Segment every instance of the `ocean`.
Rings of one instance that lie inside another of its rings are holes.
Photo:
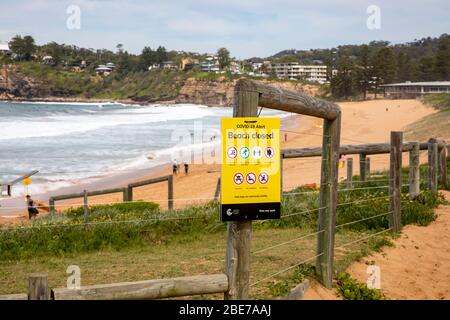
[[[179,155],[186,156],[192,150],[202,149],[206,146],[217,147],[220,142],[220,118],[232,116],[232,109],[225,107],[210,107],[189,104],[167,105],[156,104],[143,106],[114,103],[58,103],[0,102],[0,182],[8,182],[30,171],[39,170],[38,174],[32,177],[30,185],[16,184],[13,188],[13,196],[21,196],[25,193],[38,194],[77,184],[139,169],[152,168],[169,162]],[[285,116],[289,114],[273,110],[263,110],[262,116]]]

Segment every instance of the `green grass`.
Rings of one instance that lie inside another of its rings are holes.
[[[337,283],[338,293],[346,300],[385,300],[386,298],[381,294],[379,290],[374,289],[370,289],[364,284],[359,283],[358,281],[354,279],[347,273],[340,273],[337,277]]]
[[[25,228],[10,230],[0,229],[0,293],[23,292],[28,272],[49,271],[51,287],[65,286],[65,270],[70,263],[82,266],[82,280],[85,285],[209,273],[222,272],[225,252],[226,225],[218,220],[218,203],[211,203],[169,212],[162,211],[155,203],[138,202],[131,204],[120,204],[90,207],[90,224],[83,225],[83,209],[71,209],[53,217],[49,216],[37,220]],[[298,187],[283,197],[282,210],[283,219],[277,220],[255,221],[253,225],[251,282],[252,286],[252,298],[276,298],[284,295],[302,279],[311,276],[311,269],[314,259],[304,260],[315,256],[316,236],[302,237],[317,230],[318,191]],[[337,228],[336,236],[335,267],[336,272],[344,271],[351,262],[391,244],[389,233],[374,234],[389,227],[386,215]],[[387,176],[382,176],[364,184],[366,186],[384,188],[346,191],[340,191],[337,213],[337,225],[375,216],[388,212],[389,205],[384,182]],[[434,220],[433,208],[443,201],[441,197],[423,191],[417,201],[408,201],[405,188],[402,207],[402,223],[425,225]],[[362,200],[356,204],[343,205],[341,204]],[[287,268],[286,272],[269,277]],[[345,189],[345,185],[341,184],[339,189]],[[273,248],[276,244],[284,244]]]
[[[450,107],[450,93],[441,93],[439,94],[434,94],[426,95],[423,100],[427,104],[439,109],[449,109]]]

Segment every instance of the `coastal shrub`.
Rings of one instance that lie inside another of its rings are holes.
[[[386,300],[379,290],[375,289],[370,289],[364,284],[360,283],[355,279],[353,279],[348,273],[342,272],[337,277],[337,283],[338,293],[346,300]]]
[[[61,255],[78,252],[86,252],[109,248],[119,250],[130,246],[151,245],[173,242],[188,242],[210,233],[225,232],[226,224],[219,221],[219,203],[213,202],[172,211],[162,211],[156,203],[139,202],[90,207],[89,223],[85,225],[83,208],[70,209],[60,214],[43,217],[22,228],[10,229],[0,228],[0,260],[26,258],[38,255]],[[389,227],[389,197],[386,185],[387,175],[377,175],[377,177],[363,184],[355,183],[355,188],[351,190],[347,189],[345,183],[339,184],[337,215],[337,225],[344,225],[337,229],[337,232],[355,231],[360,232],[375,232]],[[282,219],[274,220],[254,221],[254,229],[298,228],[306,230],[316,230],[319,204],[319,192],[318,188],[300,187],[284,194],[282,198]],[[442,195],[438,195],[425,191],[421,193],[417,200],[412,201],[408,199],[408,188],[404,188],[402,198],[402,225],[413,224],[426,225],[435,219],[434,208],[445,201]]]

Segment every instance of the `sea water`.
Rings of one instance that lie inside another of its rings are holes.
[[[195,148],[203,145],[220,143],[220,118],[232,116],[232,109],[227,107],[210,108],[205,106],[188,104],[166,105],[157,104],[144,106],[113,103],[34,103],[22,102],[18,103],[0,102],[0,182],[8,182],[30,171],[39,170],[38,174],[32,177],[32,184],[27,187],[20,183],[13,187],[13,196],[23,195],[26,191],[33,194],[45,192],[87,181],[138,169],[151,168],[171,161],[174,151],[181,148]],[[175,131],[193,134],[200,129],[204,134],[207,130],[209,135],[192,136],[192,141],[180,143]],[[263,110],[262,116],[285,116],[286,114],[277,111]]]

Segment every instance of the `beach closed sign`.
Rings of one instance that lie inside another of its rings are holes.
[[[281,197],[280,190],[280,118],[222,118],[222,164],[221,187],[221,221],[230,221],[274,219],[280,219],[280,201]]]

